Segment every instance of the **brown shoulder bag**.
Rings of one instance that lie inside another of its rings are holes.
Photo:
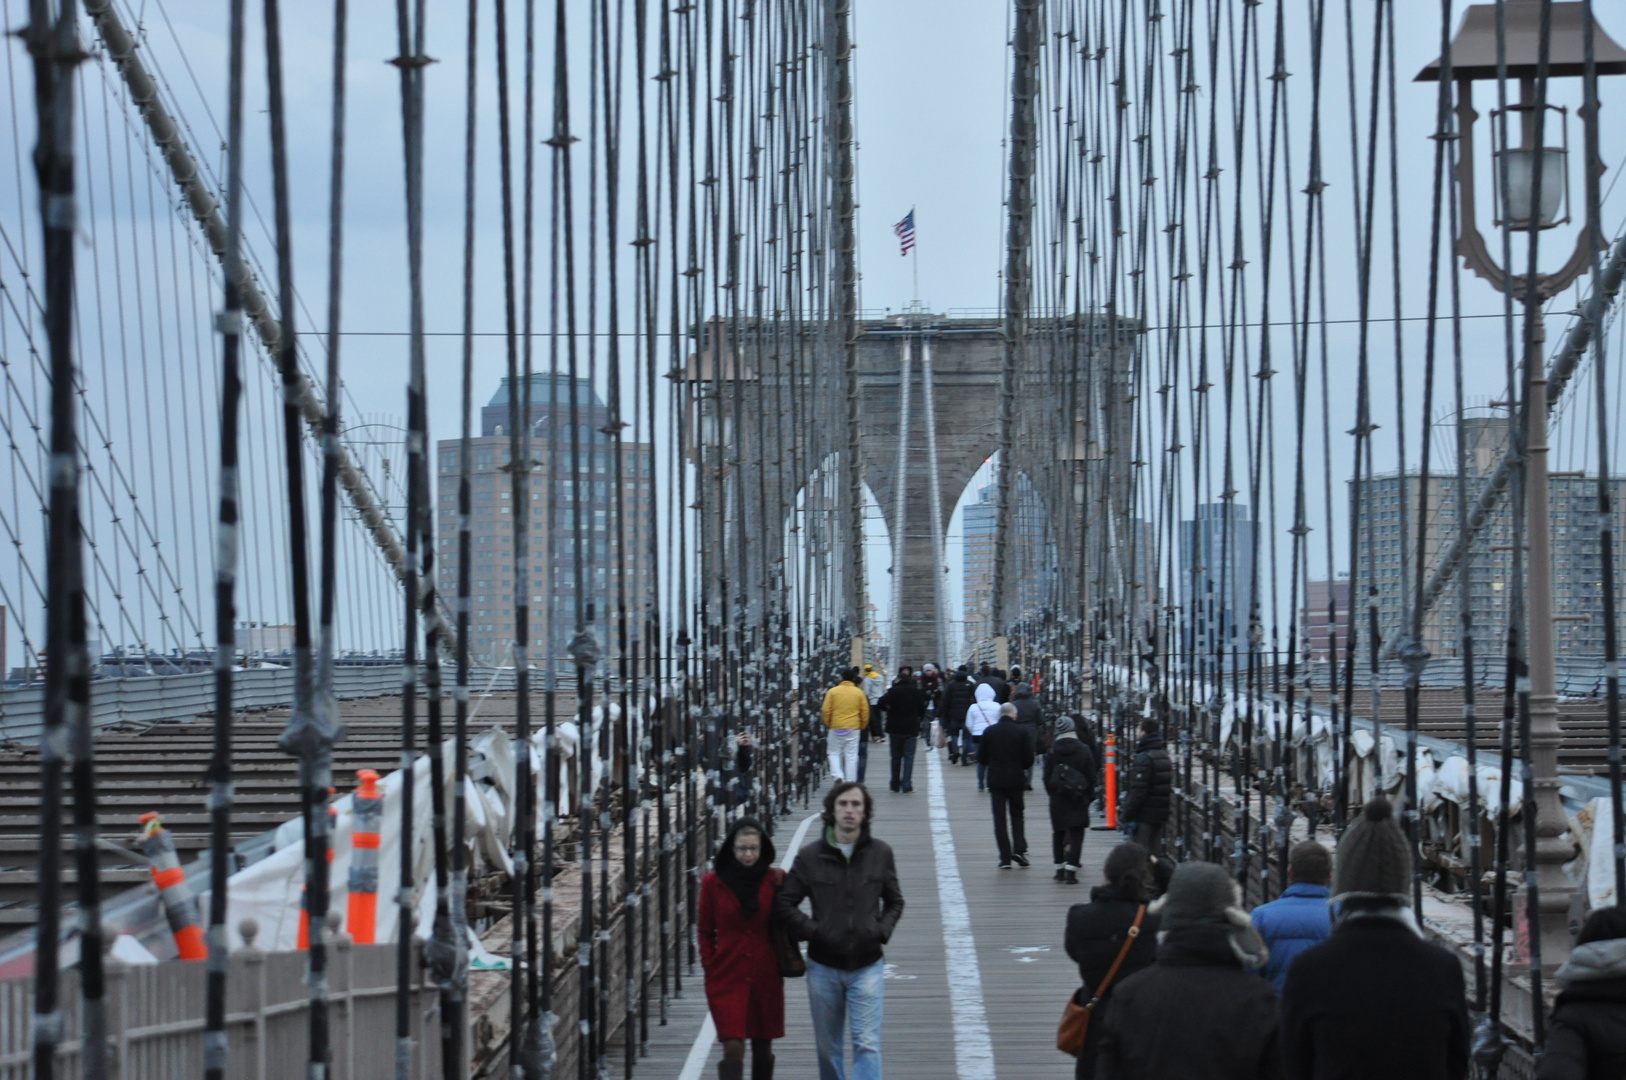
[[[1082,1054],[1095,1009],[1108,990],[1132,946],[1138,937],[1146,908],[1144,904],[1138,909],[1133,923],[1127,932],[1126,939],[1115,960],[1092,997],[1080,1005],[1080,997],[1085,994],[1087,988],[1081,987],[1070,996],[1058,1028],[1056,1045],[1059,1050],[1076,1058]]]
[[[807,968],[800,946],[790,928],[773,911],[769,919],[768,930],[770,941],[776,960],[779,973],[783,978],[795,978],[805,976]],[[773,871],[776,895],[786,876],[784,871],[777,868]]]

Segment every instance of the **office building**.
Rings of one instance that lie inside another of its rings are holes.
[[[1184,612],[1181,651],[1205,659],[1220,651],[1228,658],[1235,652],[1245,653],[1249,649],[1248,630],[1253,578],[1253,524],[1248,506],[1235,503],[1218,502],[1198,505],[1194,519],[1180,522],[1179,591]]]
[[[648,542],[654,497],[651,444],[621,440],[622,548],[617,547],[616,438],[606,433],[611,413],[586,379],[576,379],[575,453],[573,457],[569,376],[544,372],[531,377],[531,461],[523,511],[528,514],[531,652],[533,663],[546,653],[561,657],[575,630],[577,614],[577,537],[580,541],[583,614],[591,612],[606,656],[613,651],[621,569],[625,570],[626,602],[634,633],[642,630],[649,577]],[[471,657],[479,664],[512,664],[515,596],[509,383],[506,377],[481,413],[480,435],[470,440],[473,469],[471,537],[472,562]],[[460,440],[450,439],[438,442],[437,536],[441,587],[449,596],[457,591]],[[547,509],[551,495],[555,509],[551,530]]]
[[[1602,581],[1597,525],[1597,477],[1558,471],[1549,479],[1549,522],[1552,538],[1553,608],[1556,653],[1560,656],[1600,656],[1602,652]],[[1361,600],[1370,580],[1377,584],[1380,634],[1386,640],[1405,631],[1417,584],[1417,516],[1422,477],[1390,474],[1361,483],[1357,502],[1355,483],[1350,482],[1350,498],[1357,517],[1356,599]],[[1509,499],[1505,496],[1470,548],[1468,575],[1472,619],[1479,655],[1505,641],[1512,592],[1513,521]],[[1468,451],[1466,497],[1470,509],[1509,443],[1505,413],[1464,419]],[[1457,534],[1458,477],[1430,476],[1423,538],[1425,579]],[[1433,657],[1460,655],[1460,587],[1455,580],[1423,619],[1423,643]],[[1620,569],[1626,546],[1626,477],[1609,480],[1614,521],[1615,566]],[[1617,610],[1626,594],[1617,568]]]

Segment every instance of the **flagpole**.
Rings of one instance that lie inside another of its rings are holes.
[[[918,279],[918,235],[910,253],[913,278],[914,308],[918,311],[920,307]],[[911,206],[910,219],[912,223],[915,207]]]

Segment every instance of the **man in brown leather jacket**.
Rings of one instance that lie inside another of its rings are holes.
[[[881,1080],[880,1034],[883,994],[883,947],[893,933],[904,907],[891,847],[869,835],[873,804],[869,791],[854,781],[836,783],[824,800],[824,836],[800,849],[776,899],[776,914],[800,939],[809,941],[807,983],[818,1052],[820,1080],[847,1080],[844,1067],[843,1026],[850,1028],[853,1048],[853,1080]],[[812,900],[812,916],[800,909],[803,899]]]

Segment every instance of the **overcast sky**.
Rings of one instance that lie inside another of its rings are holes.
[[[866,311],[899,310],[916,297],[940,314],[997,309],[1003,241],[1004,132],[1008,113],[1008,11],[989,0],[854,0],[861,302]],[[396,53],[393,5],[352,3],[347,74],[350,95],[346,197],[343,356],[351,411],[399,418],[404,412],[406,290],[398,70],[385,62]],[[1374,400],[1378,469],[1394,468],[1397,433],[1407,431],[1415,458],[1421,362],[1435,87],[1410,78],[1438,53],[1438,7],[1403,3],[1397,45],[1402,304],[1407,416],[1395,415],[1393,309],[1386,250],[1374,276],[1373,362],[1383,372]],[[431,422],[435,438],[455,437],[459,422],[457,376],[460,361],[464,40],[466,9],[460,4],[430,4],[425,219]],[[328,2],[293,0],[284,4],[296,272],[304,331],[325,330],[332,9]],[[1331,454],[1334,510],[1340,510],[1350,451],[1356,343],[1348,114],[1342,26],[1330,27],[1324,113],[1330,272],[1331,447],[1312,431],[1307,451],[1314,463]],[[117,0],[127,22],[145,30],[143,50],[214,182],[223,174],[227,5],[180,4],[172,0]],[[481,14],[475,405],[493,393],[504,366],[490,5]],[[18,159],[0,171],[0,220],[23,249],[37,240],[25,154],[33,139],[27,56],[15,37],[6,49],[12,99],[0,141]],[[270,199],[259,10],[251,3],[247,156],[253,207],[247,237],[265,281],[271,280]],[[1479,402],[1502,393],[1501,327],[1499,298],[1483,282],[1461,274],[1467,390]],[[128,118],[101,124],[95,116],[123,117],[118,77],[100,60],[85,66],[85,108],[104,181],[123,165]],[[1294,181],[1302,186],[1307,143],[1309,66],[1304,3],[1285,4]],[[1603,126],[1606,232],[1614,236],[1624,215],[1614,187],[1626,152],[1626,127],[1610,121]],[[538,102],[541,118],[551,109],[549,5],[543,3]],[[1557,439],[1561,466],[1588,461],[1584,423],[1577,422]],[[1371,4],[1355,4],[1355,68],[1365,80]],[[918,258],[900,258],[892,225],[914,208]],[[1574,290],[1551,304],[1550,337],[1556,343],[1577,300]],[[1623,79],[1602,85],[1606,118],[1626,105]],[[1604,28],[1626,35],[1626,5],[1602,3]],[[870,561],[873,598],[884,610],[888,600],[873,571],[886,546],[877,532]],[[153,215],[167,215],[174,190],[153,186]],[[1569,249],[1573,228],[1544,235],[1544,250]],[[7,26],[26,22],[23,0],[5,0]],[[546,148],[539,148],[539,211],[546,207]],[[1576,103],[1573,80],[1554,86],[1555,100]],[[132,444],[148,433],[143,419],[121,434]],[[199,340],[191,363],[210,364],[209,343]],[[1493,90],[1482,83],[1479,110],[1488,114]],[[521,72],[517,44],[513,76],[516,110]],[[1322,498],[1316,489],[1310,518],[1320,525]],[[1570,146],[1579,149],[1580,127],[1571,116]],[[1387,198],[1378,199],[1378,221],[1389,222]],[[21,569],[2,575],[21,592]],[[1289,356],[1289,330],[1273,337]],[[1290,490],[1283,484],[1277,502],[1283,515]],[[1278,424],[1291,417],[1279,403]]]

